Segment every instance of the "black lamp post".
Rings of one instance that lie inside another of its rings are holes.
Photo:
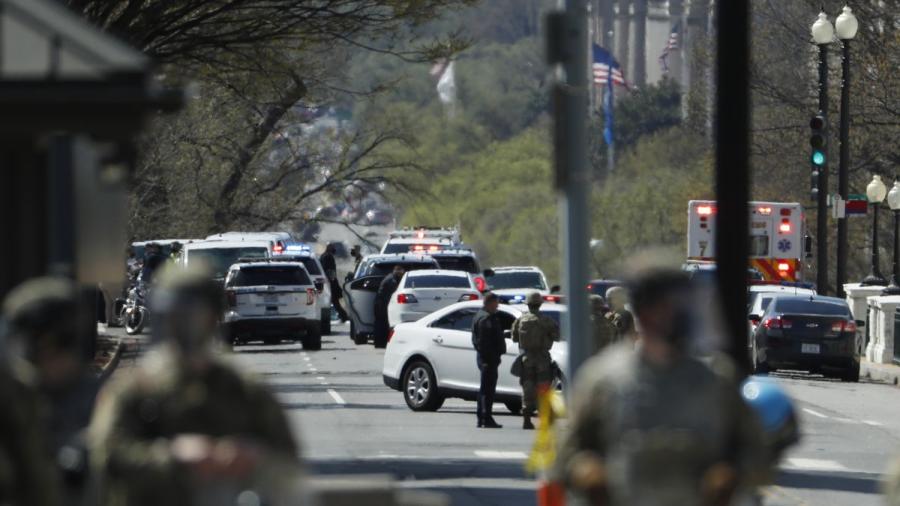
[[[827,202],[829,189],[828,180],[827,140],[821,148],[824,155],[824,163],[813,169],[818,171],[818,180],[816,184],[817,215],[816,222],[816,238],[817,286],[820,293],[828,293],[828,215]],[[818,74],[818,113],[825,121],[824,127],[827,128],[828,105],[828,66],[827,61],[828,45],[834,40],[834,28],[824,12],[820,12],[811,29],[813,40],[819,49]]]
[[[849,128],[850,110],[849,106],[850,88],[850,42],[856,35],[858,28],[858,22],[851,9],[845,6],[835,22],[836,33],[842,44],[842,77],[840,127],[840,150],[838,180],[838,193],[843,201],[847,200],[849,192]],[[843,286],[846,281],[847,260],[848,252],[848,240],[847,217],[838,218],[838,235],[836,283],[839,296],[844,296]]]
[[[879,263],[880,263],[878,242],[878,213],[880,205],[884,200],[888,190],[879,175],[874,175],[872,180],[866,188],[866,193],[869,204],[873,211],[873,221],[871,255],[871,268],[870,273],[866,278],[862,280],[861,285],[866,286],[882,286],[887,284],[883,276],[880,272]]]
[[[887,196],[888,204],[894,215],[894,239],[893,262],[892,273],[889,285],[882,292],[883,295],[900,295],[900,264],[900,182],[896,181]]]

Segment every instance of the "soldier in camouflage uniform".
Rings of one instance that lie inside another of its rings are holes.
[[[153,332],[158,344],[137,370],[117,379],[101,393],[91,431],[95,465],[101,478],[100,494],[103,504],[110,506],[193,506],[211,504],[237,504],[236,496],[247,489],[259,491],[264,504],[280,504],[278,493],[296,483],[298,474],[297,447],[282,409],[269,391],[260,383],[246,376],[213,349],[217,327],[223,306],[222,286],[213,282],[206,272],[167,267],[162,273],[152,301],[154,312]]]
[[[606,300],[611,310],[606,315],[607,320],[612,324],[616,331],[615,341],[627,340],[636,338],[635,331],[634,318],[632,314],[626,307],[628,298],[628,294],[624,287],[611,287],[606,294]]]
[[[609,308],[604,299],[598,295],[590,295],[591,309],[591,321],[593,329],[594,350],[594,354],[600,353],[608,346],[616,341],[617,335],[617,330],[611,321],[606,318]]]
[[[706,506],[729,505],[736,491],[756,486],[765,478],[770,464],[762,444],[762,432],[753,414],[740,397],[735,379],[720,376],[707,365],[685,354],[691,323],[689,282],[682,272],[658,268],[636,279],[631,291],[634,310],[642,328],[642,346],[636,351],[627,343],[616,344],[584,364],[576,376],[569,431],[564,437],[556,464],[555,475],[574,494],[588,499],[589,503],[613,506]]]
[[[524,354],[520,383],[523,389],[523,429],[529,430],[534,428],[531,418],[537,412],[537,394],[538,386],[544,384],[550,384],[553,378],[552,363],[549,352],[554,342],[559,340],[560,335],[558,326],[552,318],[538,314],[543,301],[539,292],[530,292],[525,300],[530,311],[517,319],[512,326],[511,335],[513,341],[519,343],[520,353]]]

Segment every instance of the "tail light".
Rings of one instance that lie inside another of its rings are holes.
[[[477,294],[463,294],[458,300],[459,302],[477,300],[481,297]]]
[[[770,317],[763,321],[763,326],[767,329],[788,329],[792,328],[792,320],[784,318],[780,316],[776,317]]]
[[[285,246],[283,242],[282,241],[278,241],[274,244],[273,249],[273,253],[277,255],[278,255],[282,254],[285,250]]]
[[[227,290],[226,293],[226,297],[227,305],[230,307],[236,307],[237,303],[236,292],[232,290]]]
[[[397,295],[397,300],[398,304],[412,304],[418,302],[415,296],[411,294],[406,294],[402,293]]]
[[[831,331],[834,333],[857,333],[857,326],[855,321],[849,320],[840,320],[832,323]]]
[[[563,296],[559,295],[544,295],[542,299],[546,302],[555,303],[561,303],[563,299]]]
[[[316,290],[313,288],[308,288],[306,291],[307,294],[307,298],[306,305],[311,305],[315,303],[316,297]]]
[[[475,276],[474,280],[476,287],[476,288],[479,292],[483,293],[487,291],[487,283],[484,277],[480,276]]]

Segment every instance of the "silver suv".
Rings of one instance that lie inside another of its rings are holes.
[[[268,344],[276,344],[284,338],[298,339],[302,342],[304,349],[317,350],[321,348],[321,327],[316,288],[303,263],[252,259],[231,265],[226,277],[225,286],[227,305],[224,317],[224,324],[232,340],[238,344],[255,339],[261,339]]]

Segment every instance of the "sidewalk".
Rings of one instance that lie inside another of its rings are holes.
[[[861,362],[861,367],[860,376],[876,382],[887,383],[895,386],[900,384],[900,366],[893,364],[882,364],[872,363],[864,359]]]

